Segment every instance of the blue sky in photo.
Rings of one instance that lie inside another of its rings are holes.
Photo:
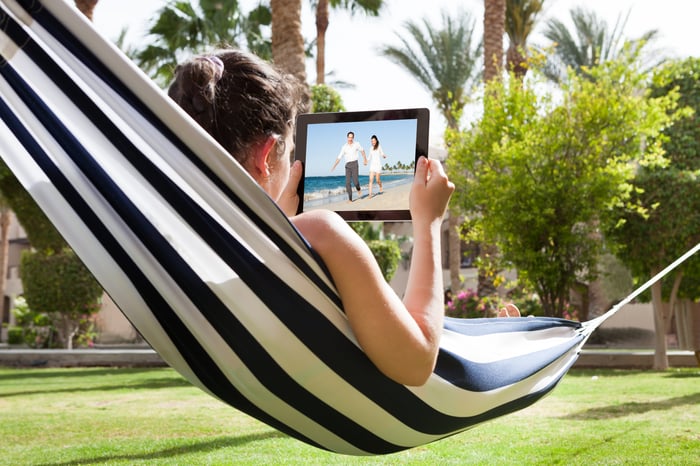
[[[355,141],[360,143],[369,158],[370,142],[371,135],[376,135],[387,158],[382,160],[382,166],[386,163],[393,165],[398,161],[408,164],[415,160],[415,155],[417,120],[413,119],[389,120],[377,121],[325,123],[309,124],[307,130],[306,176],[323,176],[344,175],[344,160],[341,160],[332,173],[331,169],[343,146],[347,141],[347,133],[351,131],[355,133]],[[368,174],[368,166],[363,165],[360,155],[360,174]]]

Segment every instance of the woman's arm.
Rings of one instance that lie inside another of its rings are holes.
[[[455,186],[449,181],[439,161],[422,157],[417,162],[416,172],[409,200],[413,229],[413,248],[411,264],[405,295],[403,301],[408,311],[417,323],[424,335],[426,356],[431,361],[429,370],[425,376],[426,380],[432,371],[438,354],[444,315],[444,290],[441,257],[440,231],[447,205]]]
[[[361,347],[377,367],[387,376],[400,383],[408,385],[422,385],[432,373],[439,347],[439,339],[444,311],[439,238],[440,224],[450,195],[454,187],[447,179],[438,162],[420,158],[410,198],[415,240],[412,264],[404,303],[396,294],[383,277],[374,257],[365,242],[336,214],[323,210],[314,210],[292,218],[293,222],[325,262],[338,289],[348,319]]]

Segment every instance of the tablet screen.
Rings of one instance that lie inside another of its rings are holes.
[[[295,158],[303,162],[304,175],[298,189],[300,200],[299,212],[322,208],[335,211],[345,219],[351,221],[391,221],[410,220],[408,198],[417,158],[428,153],[429,112],[426,108],[351,112],[304,114],[298,116],[296,125]]]

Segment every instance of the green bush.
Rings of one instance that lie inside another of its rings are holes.
[[[15,301],[12,312],[18,325],[19,334],[14,337],[18,339],[17,343],[24,343],[33,348],[50,348],[55,346],[56,340],[56,329],[47,313],[35,312],[30,309],[24,297],[20,296]]]
[[[329,112],[337,112],[346,111],[340,95],[336,90],[331,87],[324,84],[319,84],[311,87],[312,113]]]
[[[32,323],[34,318],[31,314],[28,306],[24,297],[21,296],[15,299],[13,309],[12,307],[11,313],[15,316],[15,320],[19,327],[27,326]]]
[[[8,328],[8,343],[12,345],[16,345],[24,343],[24,330],[22,327],[14,326]]]
[[[397,241],[391,240],[371,240],[367,242],[379,266],[386,281],[389,282],[393,277],[397,269],[401,256],[401,251]]]
[[[28,306],[34,312],[47,315],[58,333],[58,337],[62,345],[71,349],[75,340],[81,341],[80,332],[90,327],[90,315],[98,311],[101,304],[102,288],[72,250],[66,248],[57,253],[50,251],[25,251],[22,256],[20,273]]]
[[[400,244],[406,240],[404,236],[398,238],[393,235],[385,237],[383,231],[382,224],[374,222],[351,222],[349,225],[366,243],[369,247],[379,266],[386,281],[391,281],[398,267],[398,263],[402,258],[402,254]]]
[[[19,182],[4,162],[0,158],[0,193],[9,206],[16,215],[23,228],[32,247],[39,249],[48,249],[59,250],[67,245],[65,241],[34,200]]]

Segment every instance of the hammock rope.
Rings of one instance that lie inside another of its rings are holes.
[[[581,323],[552,318],[446,319],[436,370],[423,387],[404,387],[385,377],[362,352],[348,325],[339,298],[325,267],[285,216],[249,175],[114,46],[100,36],[73,7],[62,1],[0,0],[0,155],[129,320],[165,361],[192,383],[230,405],[310,445],[340,453],[356,455],[385,454],[429,443],[523,408],[548,395],[577,359],[582,345],[602,320]],[[618,312],[621,304],[603,317]]]

